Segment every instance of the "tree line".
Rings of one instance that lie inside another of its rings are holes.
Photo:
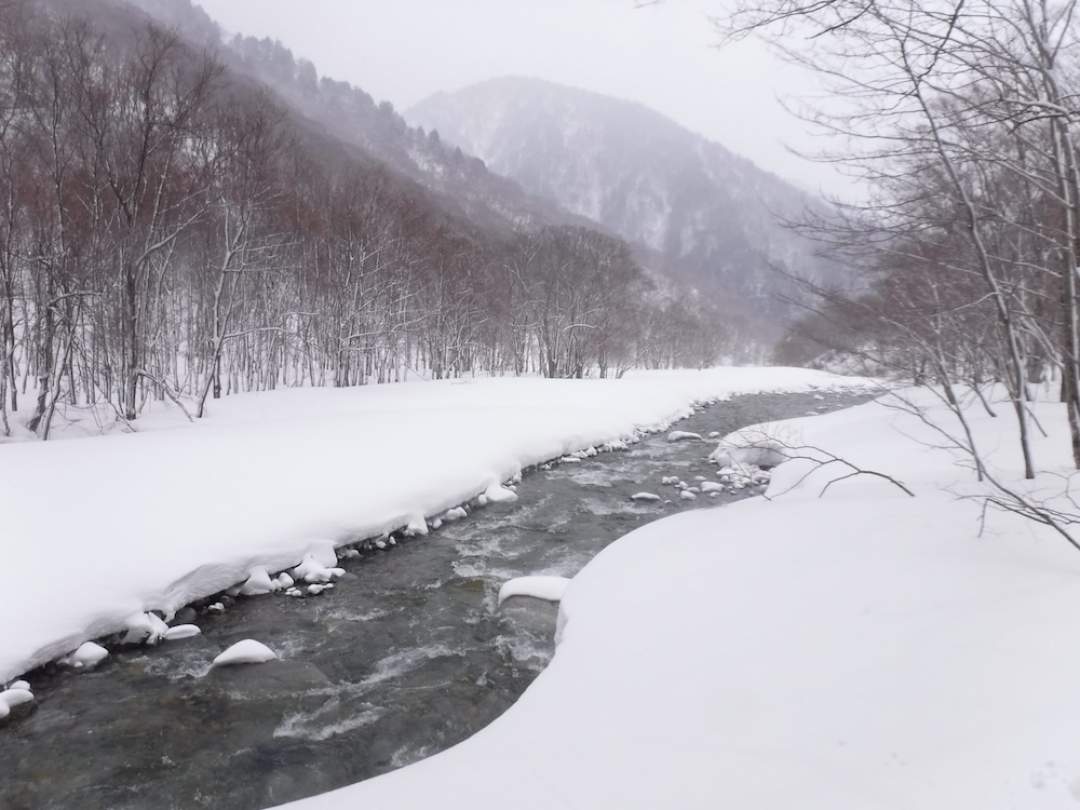
[[[944,444],[965,451],[979,477],[996,485],[995,503],[1052,525],[1064,534],[1076,518],[1011,490],[993,477],[969,422],[965,404],[999,415],[987,392],[993,383],[1007,391],[1007,416],[1016,424],[1015,458],[1030,479],[1040,470],[1032,439],[1043,430],[1030,404],[1040,386],[1049,386],[1067,411],[1071,457],[1080,469],[1080,324],[1077,288],[1080,248],[1080,179],[1077,120],[1080,115],[1080,42],[1075,0],[846,0],[757,2],[747,0],[722,25],[726,36],[761,34],[790,57],[816,71],[832,92],[831,101],[806,112],[835,145],[823,158],[846,167],[861,197],[836,216],[796,222],[862,275],[857,295],[814,288],[817,302],[784,344],[782,357],[804,361],[826,349],[832,359],[857,357],[938,392],[957,418],[954,426],[935,425]]]
[[[122,422],[133,424],[149,401],[168,398],[198,419],[213,400],[226,394],[286,386],[349,386],[396,381],[412,372],[438,379],[466,374],[618,375],[633,365],[706,365],[718,358],[722,335],[706,304],[676,301],[660,293],[623,242],[584,227],[550,226],[513,233],[473,224],[437,205],[422,188],[294,115],[266,87],[226,69],[212,54],[196,51],[174,32],[144,23],[102,29],[89,20],[18,0],[0,5],[0,433],[10,435],[13,417],[47,440],[58,407],[105,406]]]

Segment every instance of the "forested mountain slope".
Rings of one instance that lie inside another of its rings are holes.
[[[550,376],[606,375],[634,366],[706,365],[715,362],[732,342],[709,312],[661,297],[628,244],[541,203],[426,135],[427,152],[472,167],[494,187],[511,189],[508,197],[488,196],[480,183],[465,203],[419,175],[380,159],[358,134],[347,139],[294,105],[260,69],[238,68],[236,52],[222,48],[213,25],[164,26],[120,0],[13,0],[0,6],[0,187],[7,191],[0,232],[0,438],[22,428],[46,439],[57,411],[95,422],[108,417],[132,427],[150,399],[171,399],[200,417],[211,400],[233,392],[305,385],[356,385],[417,375],[439,378],[478,373],[540,373]],[[384,148],[408,151],[419,135],[386,109],[376,108],[375,121],[392,123],[400,136]],[[257,56],[278,55],[300,83],[307,69],[279,45],[252,45]],[[363,108],[361,92],[350,88],[346,95]]]
[[[483,162],[418,127],[410,126],[389,101],[377,101],[360,87],[319,74],[313,61],[295,55],[280,42],[237,34],[227,38],[202,8],[188,0],[134,0],[135,4],[161,22],[177,28],[194,41],[216,47],[221,59],[235,70],[255,78],[272,88],[293,110],[311,119],[345,142],[356,144],[374,157],[440,195],[440,203],[481,223],[520,227],[534,227],[546,224],[587,224],[582,219],[542,199],[525,193],[518,184],[485,168]]]
[[[709,294],[731,295],[742,309],[748,305],[756,316],[785,317],[785,309],[772,296],[786,284],[769,266],[827,281],[835,280],[836,270],[816,257],[814,246],[784,227],[783,221],[824,205],[818,200],[733,153],[641,105],[534,79],[501,77],[451,93],[435,94],[406,113],[409,119],[484,160],[490,168],[521,183],[524,188],[603,225],[624,238],[650,246],[663,257],[667,266]]]
[[[707,321],[729,357],[762,358],[794,313],[782,299],[794,293],[791,284],[775,269],[832,281],[837,277],[835,268],[815,257],[816,246],[786,230],[781,220],[821,206],[821,202],[737,156],[641,106],[534,80],[502,78],[455,94],[436,96],[406,114],[413,127],[386,101],[378,102],[359,87],[319,75],[315,64],[292,53],[279,42],[239,35],[224,40],[222,55],[233,67],[270,85],[292,107],[346,141],[357,145],[438,195],[442,205],[480,223],[525,228],[554,224],[590,225],[626,239],[658,288],[656,296],[670,310],[670,322]],[[137,0],[150,13],[204,41],[222,42],[215,22],[189,0]]]

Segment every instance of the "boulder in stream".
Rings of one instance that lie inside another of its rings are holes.
[[[248,664],[265,663],[276,659],[277,655],[272,650],[262,643],[252,639],[246,639],[234,644],[216,657],[212,663],[212,667],[243,665]]]

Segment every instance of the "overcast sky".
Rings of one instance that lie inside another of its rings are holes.
[[[844,185],[832,170],[792,155],[786,147],[814,151],[816,142],[804,124],[783,109],[779,99],[804,98],[815,91],[812,77],[770,55],[762,44],[750,41],[718,51],[706,13],[721,10],[721,0],[673,0],[638,8],[633,0],[293,0],[198,0],[228,31],[278,38],[300,56],[312,59],[321,74],[350,81],[402,111],[433,92],[454,89],[503,74],[533,76],[639,101],[808,189],[842,193]]]

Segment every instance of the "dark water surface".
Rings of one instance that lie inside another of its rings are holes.
[[[240,600],[224,614],[199,614],[203,636],[150,648],[116,651],[99,669],[82,675],[45,669],[30,675],[37,701],[32,715],[0,727],[0,810],[170,810],[181,808],[256,810],[319,793],[380,774],[446,749],[487,725],[513,703],[551,658],[556,607],[534,599],[514,599],[497,609],[497,590],[505,579],[528,574],[573,575],[606,545],[644,523],[685,509],[715,507],[751,493],[681,501],[673,488],[661,486],[660,477],[674,475],[692,484],[697,474],[712,478],[716,468],[704,460],[712,446],[697,441],[668,443],[661,433],[622,451],[527,474],[519,489],[519,502],[476,509],[468,519],[393,548],[340,563],[349,572],[331,592],[301,600],[277,595]],[[755,422],[833,410],[867,400],[867,396],[824,391],[814,394],[746,395],[701,411],[676,426],[683,431],[726,433]],[[283,659],[264,665],[207,671],[213,656],[243,638],[258,638]],[[641,489],[660,493],[672,503],[637,504],[628,497]]]

